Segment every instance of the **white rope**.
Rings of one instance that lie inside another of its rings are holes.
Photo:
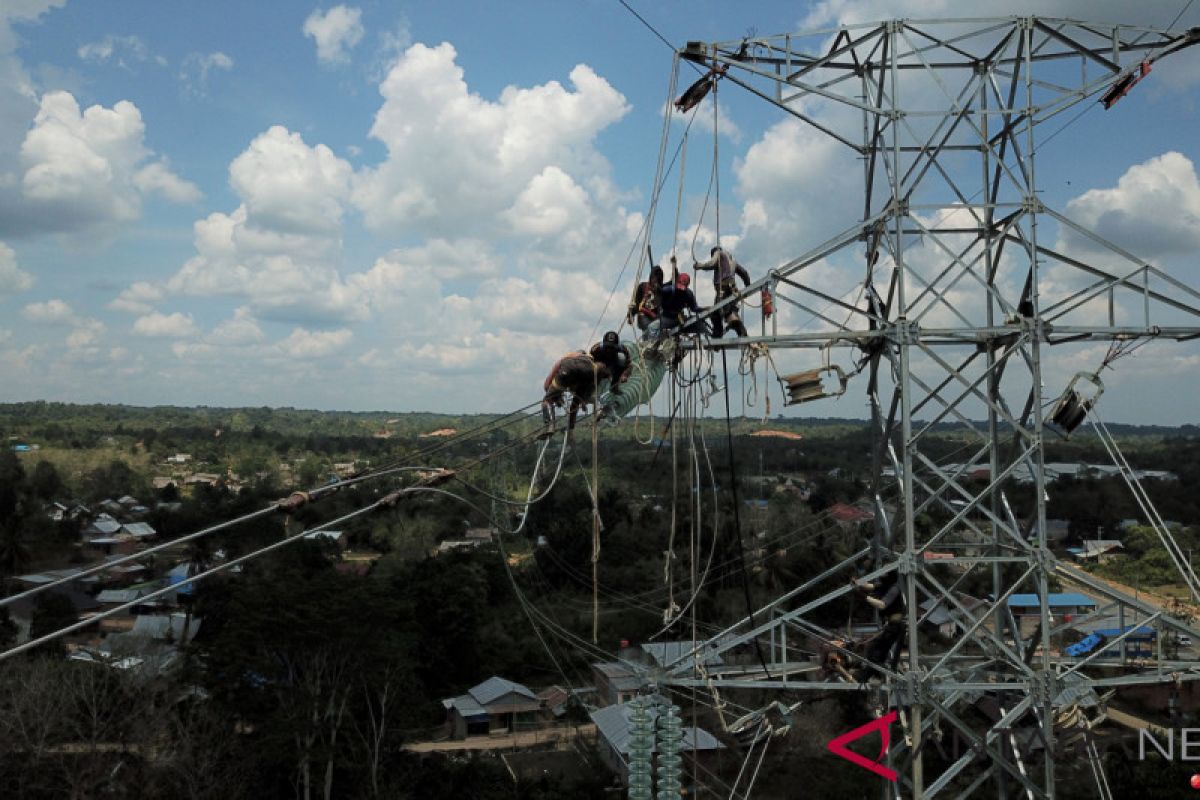
[[[569,434],[564,434],[562,446],[555,474],[545,491],[536,498],[532,497],[540,472],[541,464],[546,450],[551,440],[546,438],[539,452],[535,465],[524,507],[525,508],[520,525],[512,531],[512,535],[519,534],[524,528],[528,519],[528,510],[532,504],[539,502],[547,496],[554,487],[562,470],[564,458],[568,446]]]

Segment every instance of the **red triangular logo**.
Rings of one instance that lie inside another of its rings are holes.
[[[897,772],[877,762],[886,755],[890,740],[890,726],[897,718],[897,712],[893,710],[886,715],[861,726],[831,740],[827,745],[829,751],[893,782],[897,779]],[[876,760],[872,761],[847,749],[846,744],[865,736],[876,730],[880,732],[882,742],[880,753]]]

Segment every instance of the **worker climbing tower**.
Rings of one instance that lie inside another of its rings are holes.
[[[1048,547],[1044,445],[1049,437],[1069,435],[1094,409],[1103,386],[1096,373],[1062,374],[1048,368],[1055,347],[1074,342],[1110,343],[1110,356],[1149,339],[1186,340],[1200,336],[1200,292],[1045,203],[1038,189],[1039,145],[1090,102],[1112,107],[1151,72],[1156,61],[1200,40],[1200,28],[1182,32],[1031,17],[967,20],[897,20],[812,32],[687,46],[677,54],[729,94],[737,86],[849,149],[863,163],[861,216],[747,288],[818,319],[817,328],[709,342],[712,348],[745,347],[750,342],[811,351],[816,368],[789,376],[785,390],[793,403],[865,389],[873,434],[874,532],[858,554],[807,580],[696,649],[717,656],[756,641],[767,657],[706,667],[688,653],[667,667],[663,683],[714,690],[777,689],[803,701],[804,692],[865,691],[880,716],[896,709],[901,728],[883,762],[898,774],[886,797],[987,796],[1055,797],[1055,763],[1071,745],[1093,755],[1085,699],[1122,685],[1200,680],[1200,664],[1158,654],[1139,663],[1125,657],[1123,642],[1139,624],[1199,636],[1189,625],[1058,561]],[[898,661],[879,659],[829,626],[830,609],[848,603],[854,575],[864,582],[897,582],[906,607]],[[1064,653],[1066,622],[1048,605],[1051,591],[1081,591],[1098,600],[1097,614],[1122,618],[1122,632],[1102,651]],[[813,266],[858,264],[860,300],[840,299],[810,278]],[[933,641],[920,628],[921,618],[939,610],[962,623],[959,637]],[[944,422],[967,432],[964,450],[948,459],[930,436]],[[1018,479],[1034,487],[1028,509],[1009,501]],[[1009,601],[1019,594],[1033,597],[1032,612],[1018,620]],[[990,598],[975,608],[962,599],[964,585]]]

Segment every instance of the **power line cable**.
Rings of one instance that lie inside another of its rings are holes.
[[[1188,0],[1188,1],[1181,10],[1167,27],[1168,30],[1174,27],[1183,16],[1190,8],[1194,0]]]

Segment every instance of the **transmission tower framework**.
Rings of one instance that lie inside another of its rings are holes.
[[[1037,150],[1046,123],[1104,93],[1106,107],[1132,88],[1157,60],[1200,40],[1200,28],[1184,32],[1033,17],[897,20],[711,44],[690,43],[677,54],[839,142],[863,161],[863,216],[836,235],[748,286],[818,321],[811,329],[710,342],[709,347],[820,348],[857,361],[871,408],[873,533],[868,545],[714,636],[654,675],[659,684],[714,690],[765,689],[803,698],[806,692],[861,691],[864,684],[835,679],[805,654],[816,641],[882,676],[883,705],[901,709],[907,735],[886,756],[898,779],[882,788],[882,797],[978,796],[990,786],[998,796],[1055,797],[1055,761],[1065,744],[1079,739],[1095,754],[1086,730],[1065,719],[1083,698],[1120,686],[1200,680],[1200,663],[1164,657],[1161,634],[1155,659],[1128,659],[1125,640],[1142,626],[1200,637],[1192,625],[1058,560],[1047,545],[1044,439],[1061,434],[1047,424],[1048,408],[1061,395],[1044,389],[1046,352],[1061,343],[1200,338],[1200,292],[1042,202],[1036,179]],[[822,620],[853,591],[847,576],[869,581],[897,572],[908,610],[902,663],[865,665]],[[806,269],[852,253],[864,271],[862,301],[848,302],[808,280]],[[1057,646],[1068,627],[1115,613],[1123,632],[1090,655],[1068,658]],[[1098,602],[1095,610],[1073,620],[1056,619],[1048,601],[1052,581],[1081,589]],[[934,435],[942,422],[965,429],[970,455],[952,464],[939,454]],[[941,607],[966,628],[948,644],[922,635],[920,622]],[[756,641],[770,654],[763,662],[719,667],[714,657]],[[1032,486],[1033,508],[1018,517],[1006,494],[1018,479]],[[1020,590],[1036,595],[1037,615],[1021,623],[1008,601]],[[990,586],[991,598],[974,608],[955,590],[970,579]],[[926,758],[945,732],[967,745],[962,755]]]

